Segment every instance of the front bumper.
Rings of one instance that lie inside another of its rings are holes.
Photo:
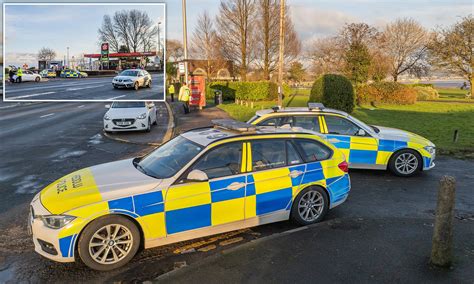
[[[33,216],[36,215],[46,215],[51,214],[42,205],[38,194],[30,204],[30,213],[28,219],[28,223],[29,231],[32,235],[35,251],[44,257],[59,262],[74,262],[75,258],[74,255],[78,234],[73,234],[63,237],[62,234],[63,231],[74,231],[79,224],[83,223],[83,219],[77,218],[71,223],[60,229],[52,229],[45,226],[42,220]]]
[[[146,130],[148,126],[148,122],[146,117],[145,119],[125,119],[124,123],[125,122],[130,122],[130,124],[126,125],[121,125],[122,121],[123,120],[117,119],[104,120],[104,130],[107,131],[137,131]]]
[[[114,87],[123,88],[132,88],[134,87],[134,83],[133,81],[131,82],[123,82],[113,81],[112,84]]]
[[[435,163],[434,162],[436,158],[436,148],[433,153],[430,153],[424,149],[419,151],[422,153],[423,159],[423,171],[426,171],[431,169],[435,167]]]

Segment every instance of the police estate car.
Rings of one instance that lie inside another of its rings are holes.
[[[436,149],[432,142],[416,134],[397,129],[379,126],[368,125],[344,112],[326,108],[321,103],[310,103],[307,108],[276,108],[257,111],[256,115],[247,122],[256,125],[282,127],[288,126],[295,127],[301,127],[315,132],[342,151],[347,158],[350,168],[375,169],[389,170],[399,176],[412,176],[423,170],[429,170],[435,166],[434,162]]]
[[[148,248],[233,230],[289,219],[303,225],[321,221],[328,210],[344,202],[349,195],[350,181],[344,156],[337,148],[305,130],[264,128],[230,120],[219,120],[214,127],[200,128],[183,133],[145,156],[90,167],[66,175],[45,188],[31,202],[30,223],[36,252],[48,258],[60,262],[72,262],[79,258],[90,268],[101,270],[110,270],[124,265],[134,256],[140,245]]]

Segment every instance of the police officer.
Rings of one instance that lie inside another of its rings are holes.
[[[175,88],[173,83],[170,83],[170,85],[168,91],[170,95],[171,99],[171,102],[175,102],[174,101]]]
[[[189,103],[191,90],[189,88],[186,84],[186,82],[184,82],[180,89],[179,94],[178,100],[184,103],[183,104],[185,114],[187,114],[190,112],[189,107]]]
[[[22,77],[23,73],[21,67],[19,67],[17,71],[17,79],[18,83],[22,83]]]

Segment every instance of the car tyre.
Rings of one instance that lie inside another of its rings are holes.
[[[40,82],[41,78],[40,77],[36,77],[35,80],[35,82]]]
[[[146,132],[150,132],[151,130],[151,124],[152,126],[151,121],[151,120],[152,119],[148,118],[148,122],[146,130]]]
[[[414,150],[409,149],[405,149],[397,152],[391,157],[388,166],[389,170],[394,174],[401,177],[410,177],[420,173],[423,165],[423,161],[419,153]]]
[[[306,188],[301,191],[295,199],[292,206],[290,216],[291,220],[296,223],[300,225],[307,225],[319,222],[323,220],[329,208],[329,198],[326,192],[322,187],[316,186],[312,186]]]
[[[147,84],[147,88],[151,88],[151,83],[152,83],[150,79]]]
[[[136,254],[140,246],[140,232],[137,226],[129,219],[125,217],[117,215],[108,215],[97,219],[88,224],[81,234],[77,246],[80,259],[87,266],[95,270],[104,271],[109,271],[121,267],[130,261]],[[101,239],[107,240],[107,242],[101,241]],[[103,252],[98,253],[101,249]]]
[[[113,86],[114,89],[118,89],[118,86],[114,85]]]
[[[139,88],[139,83],[137,82],[135,82],[134,87],[135,90],[138,90]]]

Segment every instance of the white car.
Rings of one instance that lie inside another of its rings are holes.
[[[137,90],[141,87],[146,87],[150,88],[152,81],[151,75],[145,70],[139,69],[130,69],[122,71],[118,76],[113,77],[112,84],[114,88],[133,88]]]
[[[36,82],[40,82],[41,80],[41,75],[31,72],[33,71],[23,70],[22,81],[23,82],[29,82],[27,81]],[[14,75],[13,78],[16,81],[14,82],[18,82],[18,76],[16,75]]]
[[[151,125],[157,125],[157,111],[154,103],[142,101],[140,102],[120,102],[116,101],[111,105],[105,105],[109,109],[104,116],[104,131],[108,132],[123,131],[137,131],[144,130],[148,132],[151,130]]]

